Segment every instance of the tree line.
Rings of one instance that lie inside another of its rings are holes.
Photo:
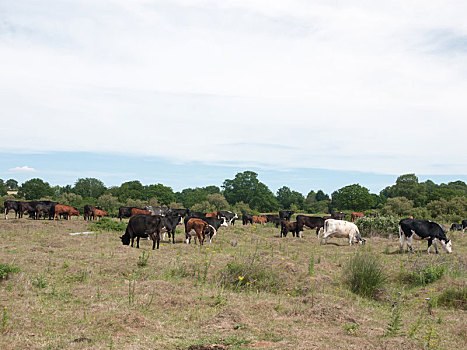
[[[8,197],[29,200],[50,199],[80,208],[85,204],[100,205],[114,215],[121,205],[140,207],[148,205],[162,205],[177,208],[186,207],[196,211],[233,210],[240,212],[274,212],[281,208],[310,213],[326,213],[337,211],[377,212],[386,215],[402,216],[411,215],[425,219],[437,218],[449,221],[457,221],[467,216],[467,185],[462,181],[437,184],[430,180],[420,183],[416,174],[406,174],[398,177],[395,184],[384,188],[379,194],[371,193],[366,187],[356,184],[345,186],[328,195],[321,190],[310,190],[306,196],[285,186],[281,187],[274,193],[258,179],[258,174],[252,171],[237,173],[233,179],[225,179],[221,187],[213,185],[204,187],[187,188],[175,193],[171,187],[160,184],[143,185],[138,180],[125,182],[119,186],[107,187],[101,180],[94,178],[79,178],[73,185],[53,186],[39,178],[33,178],[19,185],[15,179],[4,181],[0,178],[0,195],[7,199],[7,190],[18,190],[17,194]]]

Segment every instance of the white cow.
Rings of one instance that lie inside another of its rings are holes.
[[[324,225],[324,234],[321,240],[321,245],[324,238],[326,245],[327,243],[327,239],[331,237],[342,238],[349,238],[349,245],[352,245],[354,241],[360,244],[364,244],[366,240],[362,239],[357,226],[353,223],[344,220],[326,219]]]

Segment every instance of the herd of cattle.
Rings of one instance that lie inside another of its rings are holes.
[[[130,218],[124,235],[120,237],[123,244],[133,246],[136,237],[138,249],[140,238],[146,238],[150,237],[153,241],[153,249],[159,248],[160,234],[168,233],[169,241],[175,242],[175,233],[177,225],[184,224],[185,228],[185,238],[187,245],[193,237],[202,246],[207,236],[211,242],[221,226],[234,225],[238,215],[230,211],[217,211],[210,213],[193,212],[188,209],[177,209],[166,207],[147,206],[143,209],[132,207],[120,207],[118,217],[122,220],[125,216]],[[332,237],[349,239],[349,246],[354,243],[365,244],[357,226],[352,222],[357,218],[364,217],[364,213],[354,213],[350,215],[351,222],[344,220],[346,214],[339,212],[324,217],[301,215],[297,215],[295,223],[290,221],[294,212],[289,210],[280,210],[279,215],[271,214],[258,216],[245,213],[241,216],[243,225],[272,223],[277,227],[281,227],[280,236],[285,238],[290,231],[294,237],[301,237],[305,228],[315,229],[317,237],[323,232],[321,240],[327,244],[327,240]],[[406,242],[408,249],[412,250],[412,238],[428,240],[428,253],[433,244],[438,254],[438,241],[448,253],[452,253],[452,243],[447,237],[445,227],[432,221],[416,220],[410,217],[399,222],[400,249]],[[68,219],[72,216],[79,216],[79,209],[50,201],[14,201],[10,200],[4,202],[5,214],[7,220],[10,209],[15,211],[15,217],[22,218],[24,213],[28,213],[31,218],[36,219],[44,218],[55,219],[59,216]],[[107,212],[97,206],[85,205],[83,212],[84,220],[93,220],[106,216]],[[467,226],[467,220],[463,220],[461,224],[452,224],[451,230],[465,230]]]

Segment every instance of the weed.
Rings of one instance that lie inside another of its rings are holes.
[[[16,273],[20,271],[19,267],[12,265],[0,263],[0,279],[4,280],[8,279],[10,273]]]
[[[416,322],[412,324],[409,328],[407,332],[408,337],[410,338],[414,338],[422,323],[422,318],[423,317],[419,316]]]
[[[314,254],[312,254],[310,261],[308,265],[308,274],[309,276],[313,276],[314,270],[314,263],[315,265],[314,258]]]
[[[445,306],[451,308],[467,310],[467,286],[462,287],[453,287],[446,289],[438,296],[437,300],[439,305]]]
[[[434,326],[433,324],[429,325],[425,334],[426,335],[422,337],[426,340],[426,348],[429,349],[434,349],[437,347],[438,337],[437,331]]]
[[[391,314],[391,318],[389,324],[388,322],[387,329],[385,335],[386,336],[397,336],[402,326],[401,317],[401,310],[400,305],[396,303],[393,307]]]
[[[46,288],[48,284],[47,281],[43,275],[35,277],[32,281],[32,284],[36,287],[40,289],[42,289]]]
[[[379,258],[369,251],[359,251],[351,258],[348,264],[344,269],[344,281],[349,287],[352,292],[359,295],[372,298],[376,297],[385,285],[387,278],[384,272],[384,270]]]
[[[2,333],[4,333],[6,329],[8,315],[7,317],[7,309],[6,305],[3,309],[2,318]]]
[[[409,272],[405,272],[401,270],[399,277],[401,281],[412,286],[424,286],[434,282],[442,278],[447,270],[445,266],[443,265],[427,264],[429,265],[422,266],[415,269],[415,271]]]
[[[137,265],[141,267],[147,266],[150,254],[150,253],[143,250],[141,255],[139,256],[138,260]]]
[[[349,325],[343,325],[343,329],[350,335],[357,335],[358,333],[359,328],[359,324],[353,323]]]
[[[135,278],[134,280],[131,273],[129,274],[128,283],[128,297],[129,305],[133,304],[135,300]]]

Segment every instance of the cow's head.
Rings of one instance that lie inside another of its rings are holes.
[[[127,235],[123,235],[120,237],[123,245],[129,245],[130,243],[130,237]]]
[[[441,244],[446,251],[448,253],[452,253],[452,241],[448,239],[444,240],[443,238],[441,241],[440,239]]]

